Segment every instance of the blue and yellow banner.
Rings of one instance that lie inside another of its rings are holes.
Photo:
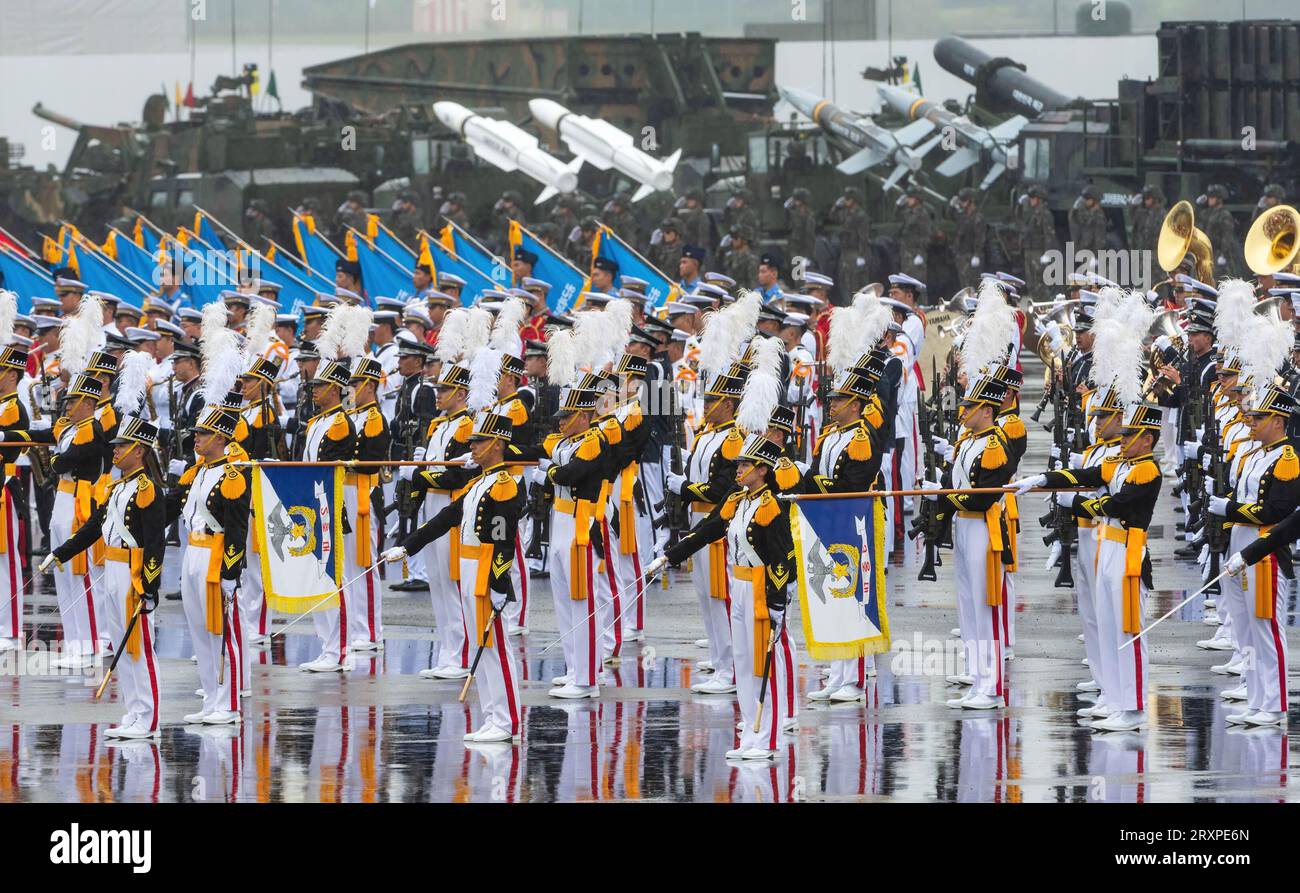
[[[605,257],[618,264],[619,272],[614,278],[615,288],[622,288],[622,276],[628,275],[645,280],[648,284],[646,292],[652,306],[659,308],[669,301],[677,300],[681,290],[677,284],[618,237],[616,233],[604,224],[599,224],[592,258]]]
[[[295,243],[300,259],[315,273],[330,282],[332,291],[335,273],[335,265],[342,255],[333,245],[315,230],[314,219],[295,216],[292,225]]]
[[[299,466],[280,467],[273,464],[260,464],[253,467],[253,530],[267,603],[275,611],[299,614],[339,607],[339,591],[344,583],[343,524],[343,487],[345,470],[341,467]]]
[[[881,499],[849,497],[795,500],[791,513],[791,527],[798,563],[797,586],[805,642],[812,657],[822,660],[852,659],[889,650],[890,644],[886,602],[885,508]]]
[[[509,231],[510,260],[513,264],[516,250],[523,248],[537,255],[537,261],[533,266],[533,277],[549,283],[551,287],[547,299],[548,306],[553,312],[564,313],[578,306],[579,298],[590,286],[590,278],[561,255],[545,244],[517,221],[511,220]]]
[[[435,281],[440,273],[448,273],[458,276],[466,281],[466,285],[462,291],[461,298],[464,305],[469,306],[483,291],[499,288],[499,284],[495,282],[484,272],[458,255],[441,241],[421,231],[420,238],[421,252],[417,262],[427,265]],[[410,297],[406,295],[398,295],[399,298]]]
[[[0,287],[15,292],[18,296],[17,305],[20,313],[30,313],[32,297],[54,297],[53,280],[49,273],[8,245],[0,245]]]

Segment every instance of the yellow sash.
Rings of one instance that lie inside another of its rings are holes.
[[[631,462],[623,472],[620,485],[619,504],[619,523],[620,553],[625,554],[632,554],[637,551],[635,518],[633,496],[634,483],[639,470],[638,462]]]
[[[589,558],[588,547],[590,543],[590,531],[593,515],[599,513],[599,509],[591,501],[578,499],[574,513],[575,525],[574,540],[571,546],[570,579],[570,599],[575,600],[585,600],[588,596],[587,581]]]
[[[1003,603],[1003,573],[1002,554],[1004,547],[1001,527],[1002,507],[1001,503],[995,503],[983,514],[988,532],[989,547],[986,556],[986,605],[997,607]]]
[[[762,677],[772,629],[771,619],[766,605],[765,588],[765,565],[750,566],[734,565],[734,576],[739,580],[748,581],[751,585],[754,617],[753,632],[753,676]]]
[[[1255,576],[1255,617],[1262,619],[1273,619],[1275,611],[1274,566],[1275,559],[1270,555],[1257,563],[1254,568]],[[1271,526],[1260,527],[1260,536],[1265,535],[1271,530]]]
[[[476,637],[475,646],[482,641],[483,630],[488,629],[486,647],[490,648],[494,645],[492,630],[487,628],[492,609],[489,591],[489,574],[492,562],[493,548],[488,544],[482,544],[478,546],[460,545],[461,556],[477,562],[472,593],[475,599]]]
[[[1005,498],[1005,505],[1010,549],[1012,560],[1005,568],[1007,572],[1014,573],[1018,568],[1018,548],[1019,518],[1018,505],[1015,494],[1008,494]]]
[[[127,564],[130,572],[131,584],[126,596],[125,615],[128,620],[134,615],[139,606],[140,598],[143,592],[143,548],[130,549],[118,547],[104,546],[105,559]],[[126,645],[127,652],[133,659],[138,660],[142,653],[143,625],[137,622]]]
[[[372,564],[371,543],[370,533],[371,529],[371,513],[372,509],[370,497],[373,484],[373,476],[366,474],[356,474],[357,496],[357,528],[356,533],[357,547],[357,563],[359,567],[368,567]]]

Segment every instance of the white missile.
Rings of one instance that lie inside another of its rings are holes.
[[[507,172],[518,170],[546,187],[534,200],[537,205],[560,193],[570,193],[577,189],[577,174],[583,162],[581,155],[566,165],[540,147],[538,139],[510,122],[475,114],[461,104],[449,101],[440,101],[433,104],[433,112],[445,126],[460,134],[481,159]]]
[[[642,185],[632,197],[635,202],[656,191],[666,191],[672,189],[673,173],[681,153],[680,149],[664,160],[657,159],[635,148],[632,136],[604,121],[573,113],[553,100],[538,98],[529,101],[530,111],[538,123],[554,131],[575,155],[601,170],[614,168]]]

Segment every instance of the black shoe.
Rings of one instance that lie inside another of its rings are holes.
[[[549,578],[549,573],[546,571],[538,571],[534,570],[529,572],[530,579],[545,579]]]
[[[391,590],[404,592],[411,591],[428,591],[429,587],[426,581],[414,579],[410,579],[396,583],[389,587]]]
[[[179,590],[174,592],[169,592],[165,594],[165,600],[176,601],[181,599],[181,593]]]
[[[1199,556],[1200,548],[1194,544],[1189,544],[1174,550],[1174,554],[1177,558],[1184,559],[1193,559]]]
[[[1177,531],[1182,532],[1186,530],[1186,525],[1182,522],[1176,522],[1175,527]]]

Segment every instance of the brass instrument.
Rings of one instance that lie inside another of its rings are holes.
[[[1259,275],[1270,275],[1282,271],[1300,273],[1300,237],[1300,212],[1290,206],[1278,205],[1261,214],[1248,231],[1244,245],[1245,260],[1252,271]]]
[[[1172,345],[1181,352],[1186,346],[1185,334],[1180,324],[1181,310],[1168,310],[1158,314],[1145,335],[1150,345],[1146,377],[1143,383],[1143,396],[1166,396],[1172,389],[1174,384],[1158,372],[1159,366],[1165,365],[1165,361],[1153,344],[1161,336],[1168,337]]]
[[[55,477],[52,467],[52,457],[49,447],[34,446],[28,450],[33,483],[40,488],[46,488]],[[32,408],[32,421],[42,421],[41,403],[48,391],[49,383],[45,372],[44,358],[42,354],[36,387],[40,389],[30,400]]]
[[[1196,228],[1194,210],[1190,202],[1183,200],[1172,207],[1163,221],[1157,242],[1157,259],[1162,270],[1169,273],[1176,272],[1189,252],[1195,257],[1197,278],[1206,284],[1215,285],[1213,247],[1204,232]]]
[[[1080,302],[1077,299],[1060,303],[1045,303],[1034,306],[1031,310],[1041,307],[1045,312],[1034,312],[1034,323],[1036,328],[1046,321],[1056,322],[1059,327],[1063,345],[1059,352],[1051,349],[1051,339],[1045,334],[1039,335],[1034,346],[1034,351],[1044,364],[1050,375],[1063,361],[1062,354],[1067,354],[1074,345],[1074,320],[1073,315]]]
[[[1284,321],[1280,311],[1284,303],[1289,303],[1289,299],[1281,296],[1277,296],[1261,300],[1256,303],[1253,308],[1254,313],[1261,316],[1268,317],[1276,321]]]

